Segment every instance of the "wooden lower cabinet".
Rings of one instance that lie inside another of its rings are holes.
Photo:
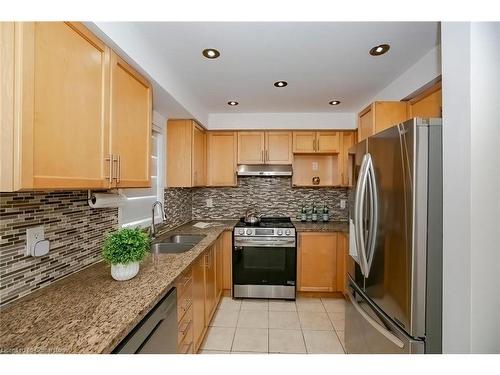
[[[217,300],[216,295],[216,283],[215,250],[216,246],[212,246],[206,251],[205,255],[205,268],[206,266],[205,275],[205,320],[207,323],[210,322],[212,316],[215,309]]]
[[[348,237],[347,233],[325,232],[304,232],[299,234],[298,257],[298,285],[297,290],[301,292],[340,292],[344,293],[345,289],[346,257],[347,253]]]
[[[176,283],[177,293],[177,307],[178,329],[178,353],[185,354],[193,353],[194,349],[193,334],[193,276],[191,268],[183,274]]]
[[[202,341],[205,331],[207,325],[205,319],[205,255],[201,255],[192,267],[193,279],[192,294],[193,292],[193,333],[194,351],[196,352]]]
[[[216,301],[218,301],[222,295],[223,273],[224,272],[223,265],[223,238],[224,240],[223,233],[216,242],[215,249],[215,259],[216,281]]]
[[[347,275],[347,259],[348,255],[349,237],[349,232],[340,232],[337,236],[337,290],[345,294],[347,293],[347,283],[346,279]]]
[[[221,245],[222,249],[222,286],[223,290],[232,290],[232,231],[224,231],[222,235]]]
[[[179,323],[179,353],[184,353],[184,350],[188,350],[187,353],[196,353],[203,341],[206,331],[213,316],[219,301],[222,294],[222,283],[223,261],[222,256],[223,246],[221,246],[224,237],[222,233],[214,244],[207,249],[204,253],[200,255],[191,268],[192,276],[191,288],[192,292],[192,322],[190,325],[188,320],[183,321],[183,324]],[[182,341],[186,335],[188,338],[192,329],[192,351],[189,351],[186,341]],[[181,277],[181,281],[177,284],[178,293],[183,294],[182,288],[187,279]],[[179,320],[183,310],[182,306],[178,306],[178,314]]]

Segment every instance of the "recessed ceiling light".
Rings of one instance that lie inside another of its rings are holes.
[[[220,56],[220,52],[218,50],[210,48],[211,49],[204,49],[202,53],[203,55],[204,56],[209,59],[214,59],[219,57]]]
[[[231,106],[237,106],[239,103],[235,101],[229,101],[227,104]]]
[[[389,52],[390,46],[387,44],[382,44],[374,47],[369,51],[370,55],[375,56],[379,56],[386,53],[388,50]]]
[[[287,86],[288,83],[285,81],[278,81],[274,83],[275,88],[276,87],[280,87],[279,88]]]
[[[340,104],[341,102],[337,100],[333,100],[335,101],[330,101],[329,103],[330,105],[334,105],[335,106]]]

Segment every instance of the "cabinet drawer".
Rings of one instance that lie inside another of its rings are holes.
[[[178,302],[180,302],[180,299],[185,296],[187,297],[191,297],[192,293],[192,273],[190,269],[188,272],[183,274],[179,279],[176,284],[178,298]]]
[[[188,313],[185,315],[185,319],[179,324],[178,339],[178,354],[189,354],[193,353],[194,349],[193,330],[192,309],[190,309]]]
[[[193,311],[191,306],[189,309],[181,320],[178,324],[178,343],[180,344],[187,339],[191,339],[189,340],[192,341],[193,335],[192,327],[193,323]]]
[[[182,297],[178,298],[177,311],[178,321],[180,322],[183,318],[185,314],[189,311],[192,305],[193,300],[192,298],[192,294],[191,290],[187,291],[186,291]]]

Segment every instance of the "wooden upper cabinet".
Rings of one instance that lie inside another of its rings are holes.
[[[291,164],[293,159],[292,148],[292,132],[288,131],[265,131],[265,160],[266,164]]]
[[[106,160],[108,150],[109,48],[80,23],[48,22],[26,22],[22,23],[2,23],[2,109],[12,108],[12,112],[2,113],[2,190],[7,191],[27,189],[68,188],[106,188],[105,176],[109,172]]]
[[[247,132],[238,132],[238,164],[264,164],[265,137],[265,133],[258,131],[251,131]]]
[[[204,130],[194,120],[168,120],[167,127],[167,175],[166,185],[169,187],[182,187],[205,186],[206,182],[206,135]]]
[[[442,117],[442,98],[441,81],[428,89],[427,89],[417,96],[409,101],[409,117],[420,117],[424,118],[429,117]]]
[[[116,54],[112,52],[111,61],[111,117],[110,152],[113,156],[117,187],[147,187],[151,185],[150,176],[151,135],[152,96],[151,84]]]
[[[293,131],[293,153],[311,153],[315,152],[316,132],[298,131]]]
[[[236,168],[237,164],[237,136],[236,132],[224,132],[207,132],[207,186],[236,186],[237,184]]]
[[[293,131],[293,153],[340,153],[340,145],[339,132],[335,131],[317,131],[313,132],[305,131]]]
[[[238,133],[238,164],[292,164],[292,133],[288,131],[243,131]]]
[[[326,131],[318,131],[316,134],[316,152],[329,153],[336,153],[340,152],[339,132]]]
[[[348,155],[349,148],[353,146],[356,142],[356,131],[344,131],[340,133],[340,141],[341,145],[340,160],[340,182],[341,186],[351,187],[353,184],[353,177],[350,172],[349,165],[349,153]]]
[[[199,186],[206,186],[206,133],[202,128],[195,124],[192,129],[193,129],[193,146],[192,169],[192,186],[198,187]]]
[[[304,233],[299,233],[298,258],[298,291],[332,292],[337,291],[337,233],[306,232]]]
[[[2,191],[13,191],[27,189],[103,189],[115,187],[141,187],[150,185],[151,101],[151,89],[149,83],[132,69],[81,23],[59,22],[18,22],[0,24],[2,47],[1,59],[2,67],[2,85],[1,106],[10,110],[2,111],[1,138]]]
[[[407,102],[389,101],[376,101],[359,113],[358,118],[358,140],[360,141],[372,135],[404,121],[408,119],[408,109]]]

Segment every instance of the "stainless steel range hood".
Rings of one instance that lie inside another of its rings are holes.
[[[292,176],[292,165],[262,165],[238,165],[237,174],[239,176],[259,176],[263,177],[272,176]]]

